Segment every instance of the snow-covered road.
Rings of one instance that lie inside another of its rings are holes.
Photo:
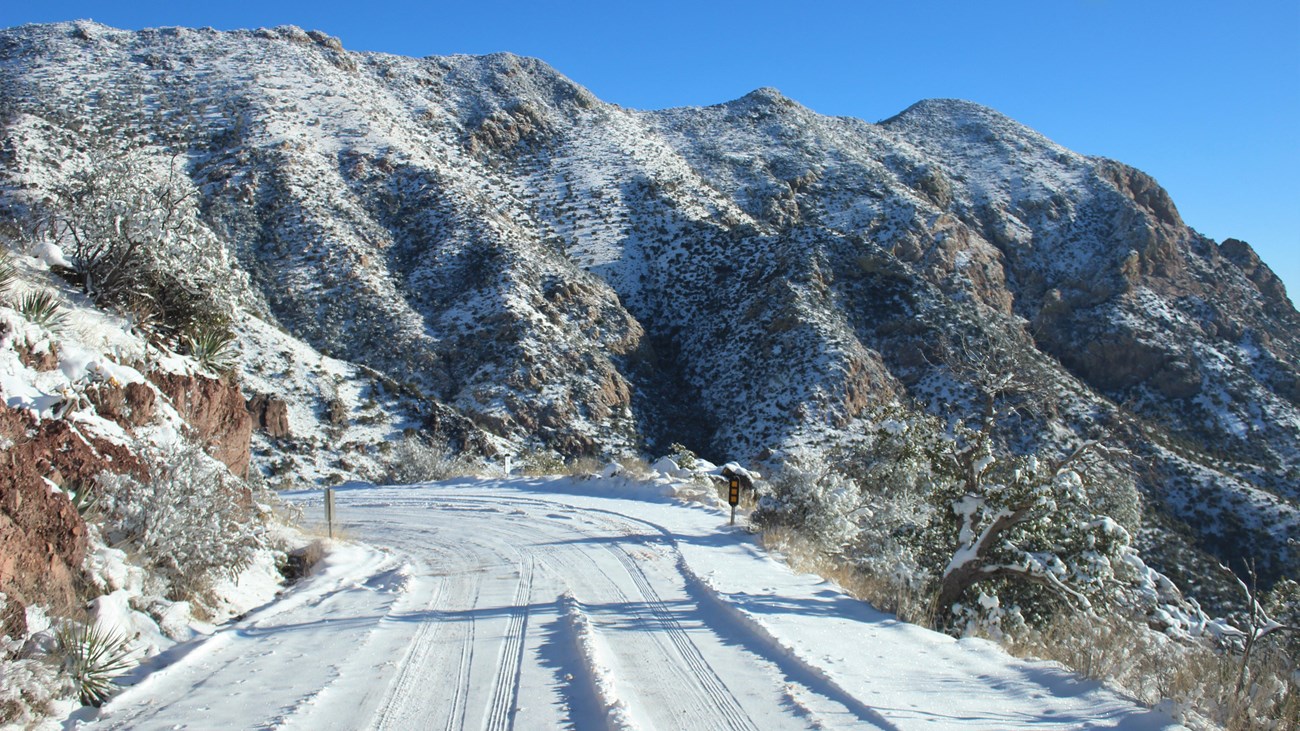
[[[465,481],[421,487],[344,489],[338,492],[337,509],[347,537],[313,576],[273,603],[202,642],[174,649],[169,664],[110,702],[98,722],[78,728],[131,729],[653,729],[750,730],[826,728],[959,729],[1172,728],[1171,720],[1050,665],[1014,660],[984,641],[956,640],[881,615],[813,576],[796,574],[769,556],[714,508],[673,501],[647,486],[615,480],[557,478]],[[320,495],[300,498],[312,515],[320,511]]]

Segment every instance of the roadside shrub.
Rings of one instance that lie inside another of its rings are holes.
[[[675,442],[670,445],[668,455],[681,469],[688,470],[693,470],[697,468],[698,464],[698,456],[693,451],[681,444]]]
[[[25,651],[25,638],[0,634],[0,726],[7,728],[28,728],[52,712],[52,703],[68,691],[57,672],[57,668],[42,657],[34,657]],[[0,592],[0,615],[4,612],[8,603],[5,595]]]
[[[111,307],[152,328],[152,334],[171,346],[183,342],[185,335],[222,330],[234,304],[246,287],[245,278],[234,266],[222,242],[201,218],[196,191],[175,157],[164,170],[140,151],[109,150],[106,143],[53,189],[53,195],[36,215],[36,237],[62,247],[74,269],[68,273],[100,306]]]
[[[388,484],[412,484],[447,479],[472,473],[470,465],[459,457],[444,440],[429,441],[416,434],[405,436],[391,449],[381,481]]]
[[[653,476],[654,472],[645,457],[637,455],[625,455],[617,458],[617,462],[623,467],[625,472],[630,476],[637,479],[647,479]]]
[[[98,479],[106,540],[112,545],[129,549],[164,582],[167,595],[174,600],[197,600],[216,578],[236,575],[251,563],[256,550],[265,544],[264,527],[247,493],[248,487],[199,448],[190,445],[155,451],[146,457],[147,476],[142,481],[133,476],[102,473]]]
[[[17,650],[5,650],[0,656],[0,677],[5,681],[0,683],[0,726],[7,728],[29,728],[40,719],[52,713],[52,702],[59,698],[60,681],[55,668],[38,658],[22,657]]]
[[[562,458],[553,452],[547,450],[535,449],[523,452],[519,455],[516,469],[518,473],[528,476],[541,476],[567,474],[569,470]]]
[[[984,636],[998,641],[1020,656],[1056,660],[1085,675],[1115,683],[1149,706],[1167,702],[1192,725],[1272,731],[1296,727],[1300,719],[1300,632],[1281,631],[1283,627],[1300,627],[1300,586],[1282,580],[1270,594],[1251,598],[1257,609],[1243,631],[1210,620],[1167,579],[1146,565],[1128,544],[1128,530],[1141,527],[1141,504],[1129,475],[1085,444],[1060,457],[997,453],[980,433],[923,418],[887,419],[829,460],[791,454],[774,474],[752,520],[765,544],[783,552],[794,566],[835,580],[851,593],[900,618],[957,634]],[[976,559],[992,579],[971,584],[960,602],[941,603],[943,579]],[[1037,561],[1054,568],[1057,594],[1035,593],[1020,567]],[[1116,513],[1118,520],[1097,513],[1101,508]],[[1245,651],[1253,635],[1254,653]]]
[[[599,474],[605,468],[609,461],[600,459],[593,456],[580,456],[571,458],[565,465],[564,470],[565,473],[573,476],[586,476]]]
[[[856,537],[858,532],[857,515],[863,507],[861,492],[856,484],[830,468],[818,454],[792,455],[770,480],[751,519],[751,523],[761,530],[783,527],[801,531],[811,546],[828,555],[839,555]]]

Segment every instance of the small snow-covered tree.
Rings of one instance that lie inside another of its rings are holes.
[[[900,588],[917,591],[933,579],[933,567],[925,562],[931,541],[926,532],[933,521],[935,508],[930,498],[935,475],[932,466],[938,450],[947,444],[938,437],[937,422],[906,413],[898,407],[890,407],[881,412],[859,442],[835,455],[837,467],[858,486],[860,506],[854,514],[857,529],[851,554],[855,565],[877,576],[886,578]]]
[[[384,484],[402,485],[441,480],[468,474],[472,471],[472,467],[458,455],[444,439],[439,438],[427,439],[413,433],[397,442],[388,459],[388,463],[381,479]]]
[[[1037,453],[1020,453],[999,444],[994,437],[1003,423],[1021,417],[1020,410],[1037,408],[1026,395],[1044,391],[1043,366],[1009,345],[1015,334],[1005,323],[995,323],[974,339],[943,343],[947,367],[973,392],[975,412],[952,422],[930,453],[933,457],[935,516],[934,534],[945,549],[939,562],[936,610],[949,619],[978,605],[1045,617],[1056,604],[1087,611],[1124,570],[1131,540],[1128,528],[1095,506],[1120,511],[1125,522],[1136,529],[1141,510],[1130,477],[1102,457],[1099,441],[1084,441],[1063,455],[1048,447]]]
[[[948,510],[938,512],[941,518],[940,534],[948,534],[951,552],[940,574],[936,603],[940,611],[954,612],[957,603],[979,586],[997,582],[1036,586],[1048,596],[1078,609],[1091,610],[1094,601],[1116,577],[1116,567],[1130,543],[1129,533],[1117,521],[1093,511],[1079,469],[1092,444],[1086,444],[1064,458],[1053,460],[1032,455],[996,459],[983,441],[964,452],[951,455],[958,477],[938,487],[935,499]]]
[[[847,468],[861,487],[862,506],[855,558],[858,564],[895,571],[904,566],[918,579],[930,582],[941,622],[985,609],[1027,613],[1030,618],[1047,614],[1048,605],[1063,603],[1081,609],[1090,609],[1095,598],[1127,571],[1130,533],[1123,525],[1094,509],[1095,504],[1126,505],[1133,486],[1124,473],[1099,456],[1097,444],[1088,441],[1065,456],[1016,455],[994,447],[991,428],[995,411],[990,405],[983,431],[944,423],[929,415],[897,411],[880,419],[867,440],[850,454]],[[1133,508],[1125,516],[1135,520]]]
[[[1300,661],[1300,642],[1295,641],[1300,638],[1300,584],[1290,579],[1281,580],[1267,595],[1260,591],[1254,561],[1245,565],[1246,581],[1222,564],[1221,569],[1230,576],[1240,588],[1247,603],[1247,610],[1243,629],[1241,629],[1242,656],[1233,694],[1239,698],[1251,680],[1250,676],[1252,656],[1259,645],[1269,637],[1288,635],[1291,641],[1288,647],[1284,641],[1279,643],[1290,657],[1290,672],[1294,674]]]
[[[28,651],[26,636],[12,637],[0,630],[0,682],[0,721],[0,726],[7,728],[34,728],[41,719],[53,711],[53,702],[69,692],[68,684],[58,675],[54,665]],[[8,600],[4,593],[0,593],[0,616],[4,613]]]

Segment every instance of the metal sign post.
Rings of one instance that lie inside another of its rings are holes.
[[[335,511],[335,497],[333,488],[326,488],[324,501],[325,507],[325,515],[328,527],[328,534],[331,539],[335,536],[333,531]]]
[[[732,476],[729,481],[729,485],[728,502],[731,507],[730,525],[734,526],[735,522],[736,507],[739,503],[740,483],[738,476]]]

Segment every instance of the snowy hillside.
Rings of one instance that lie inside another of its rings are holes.
[[[645,112],[605,104],[540,61],[507,55],[415,59],[345,50],[339,39],[291,27],[230,32],[175,27],[131,32],[80,22],[0,30],[0,151],[4,207],[18,222],[45,220],[70,184],[121,158],[157,177],[175,172],[193,192],[196,221],[224,255],[208,259],[215,281],[228,282],[245,391],[283,403],[288,427],[258,433],[252,463],[277,484],[377,476],[393,441],[408,428],[437,436],[462,451],[504,461],[664,453],[674,441],[717,459],[755,460],[801,445],[831,454],[894,403],[952,420],[970,419],[989,392],[975,375],[981,363],[1023,376],[1018,392],[1000,394],[999,446],[1010,452],[1059,451],[1100,438],[1140,483],[1147,523],[1139,538],[1151,561],[1190,587],[1206,581],[1216,560],[1256,559],[1268,580],[1295,573],[1300,561],[1286,540],[1300,532],[1300,319],[1278,280],[1244,242],[1211,242],[1187,226],[1155,180],[1118,162],[1075,154],[990,109],[955,100],[926,100],[879,124],[818,115],[769,88],[718,106]],[[19,224],[14,246],[35,245],[42,232]]]
[[[876,612],[815,577],[794,573],[762,552],[716,508],[671,501],[672,479],[647,482],[593,478],[455,482],[428,486],[342,488],[337,503],[343,532],[372,545],[340,545],[317,574],[283,598],[199,644],[178,647],[167,659],[172,663],[125,691],[102,710],[98,720],[71,724],[83,729],[254,728],[351,729],[463,728],[760,729],[1180,729],[1166,714],[1141,708],[1093,681],[1085,681],[1053,665],[1015,660],[984,640],[954,640]],[[320,512],[319,492],[299,496],[310,513]]]

